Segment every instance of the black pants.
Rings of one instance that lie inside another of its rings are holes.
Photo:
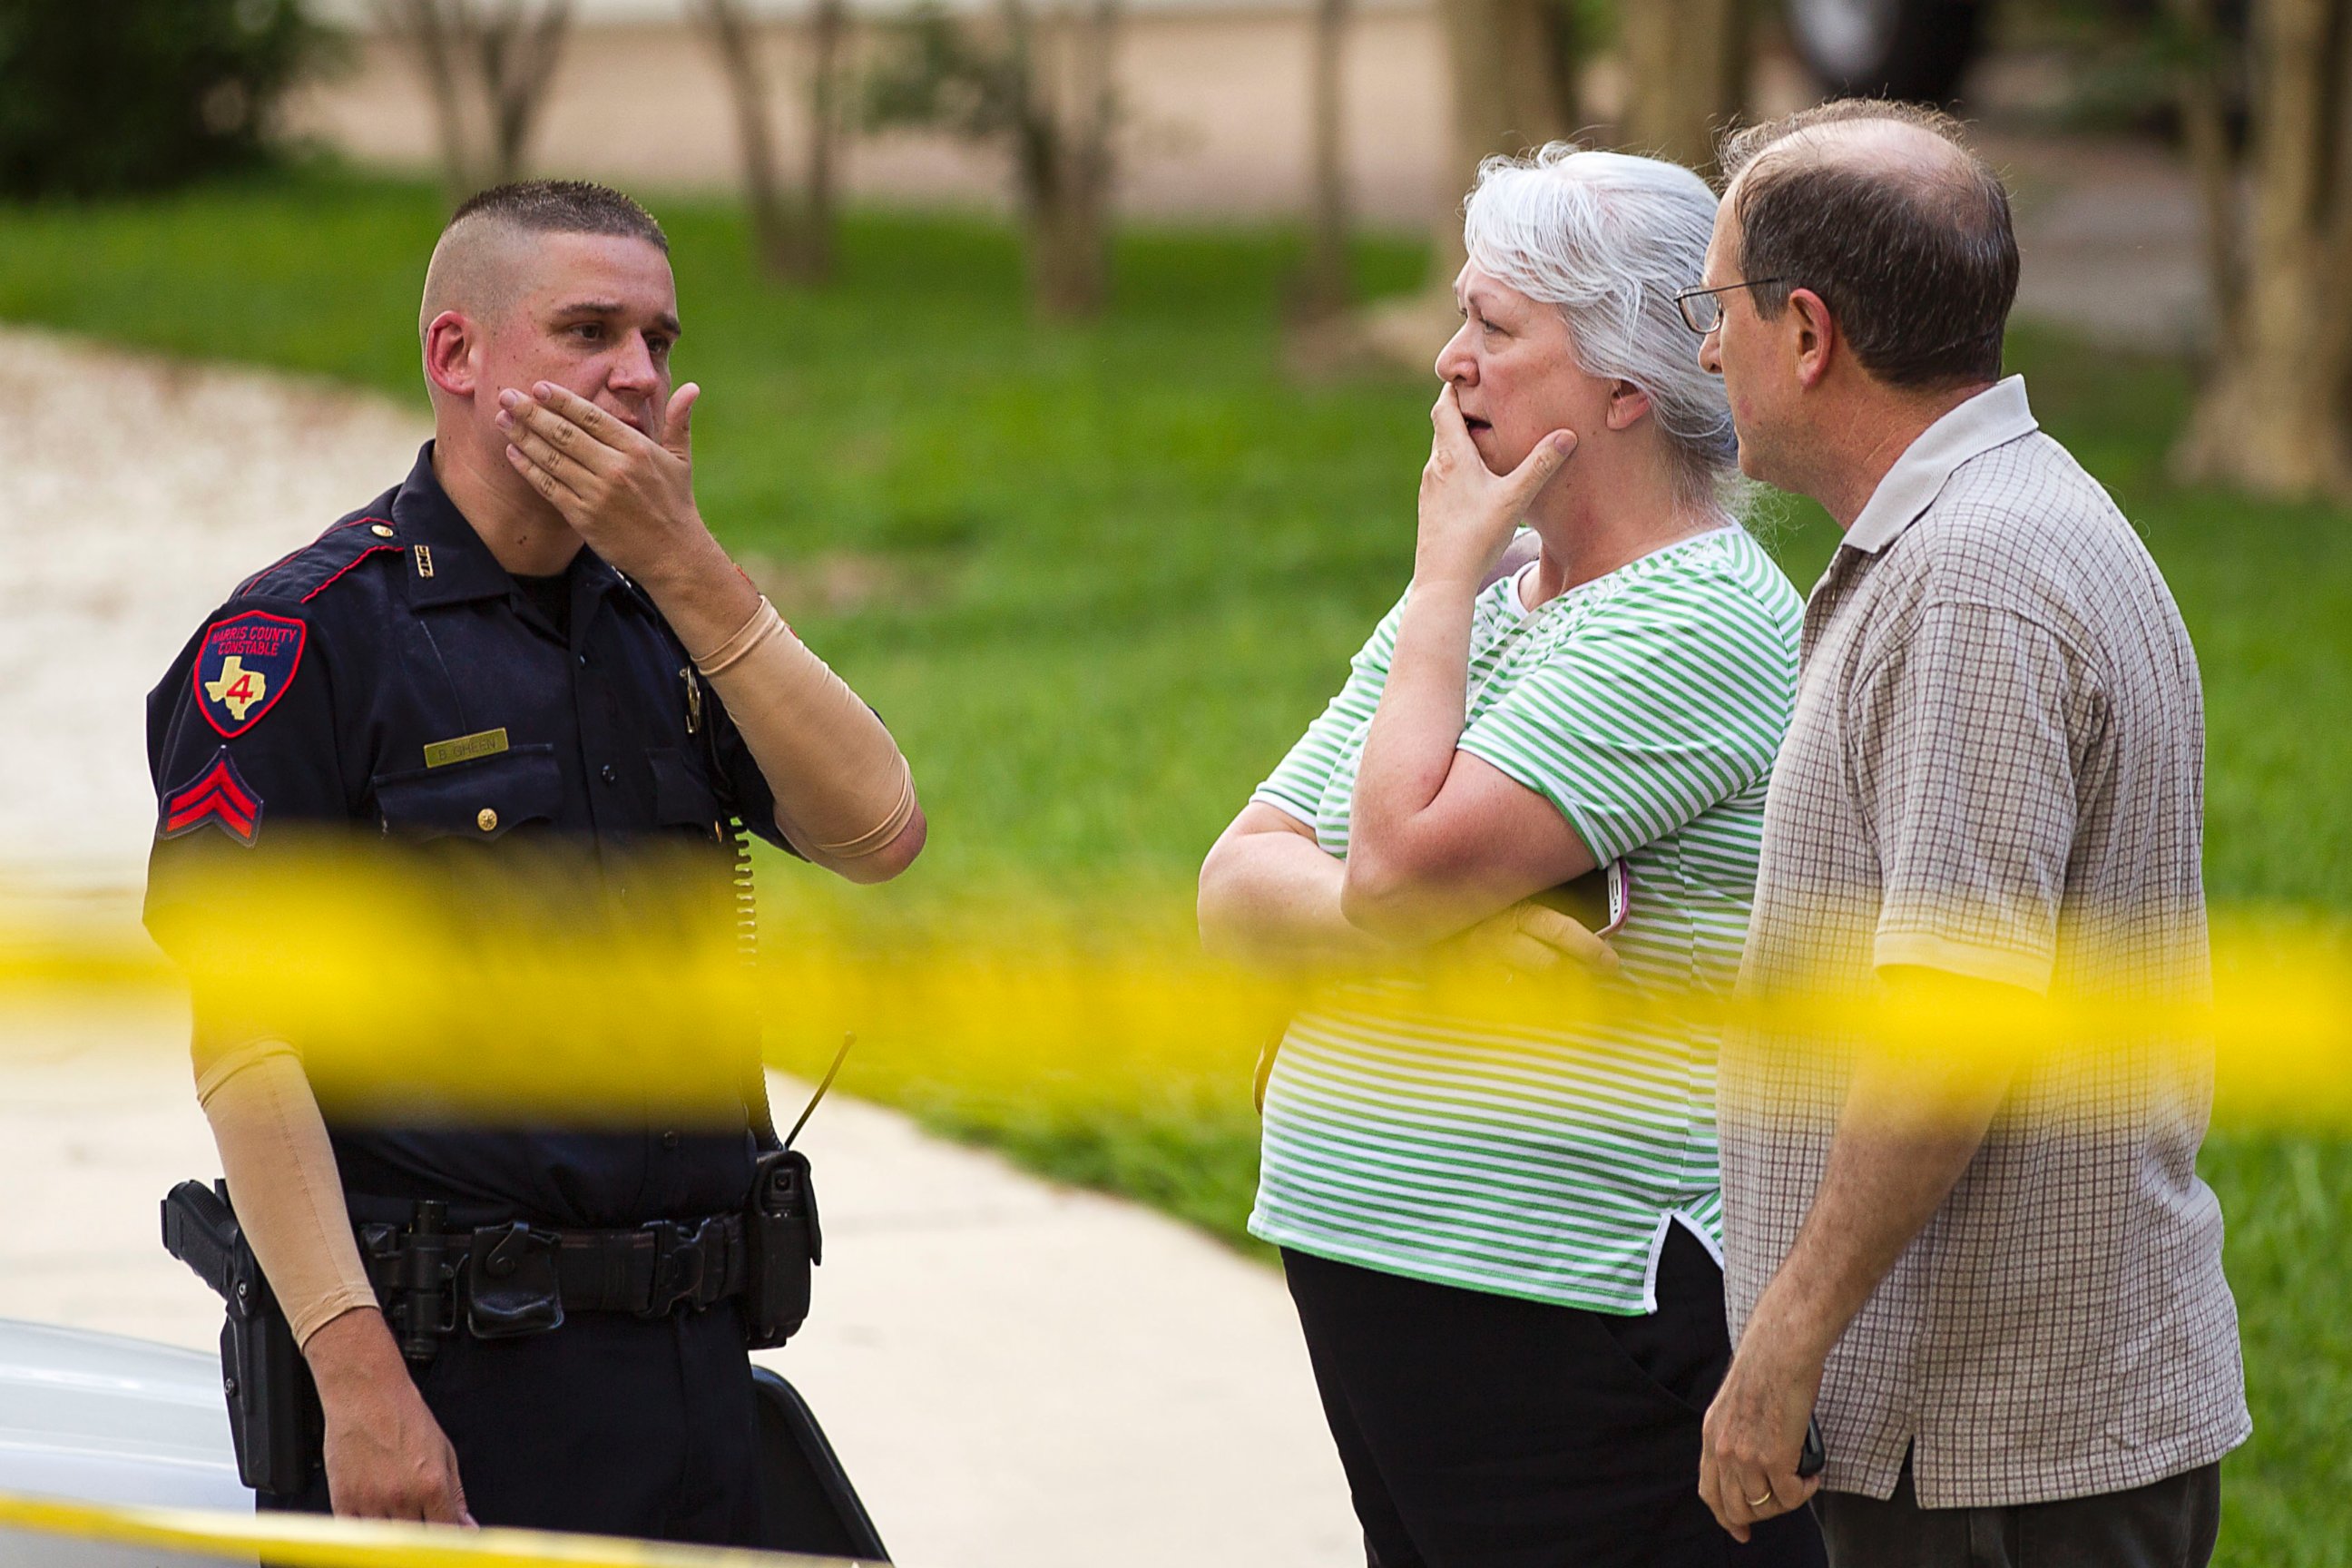
[[[432,1363],[412,1370],[425,1402],[455,1448],[470,1510],[479,1522],[711,1544],[760,1545],[757,1416],[740,1313],[731,1303],[650,1321],[613,1313],[578,1313],[551,1333],[481,1342],[460,1331],[446,1338]],[[328,1489],[323,1476],[301,1498],[264,1500],[264,1510],[327,1513]]]
[[[1823,1552],[1811,1515],[1801,1510],[1759,1526],[1744,1547],[1722,1531],[1697,1495],[1701,1418],[1730,1361],[1720,1272],[1697,1239],[1672,1226],[1659,1268],[1659,1310],[1643,1318],[1591,1312],[1414,1280],[1286,1250],[1285,1268],[1373,1568],[1819,1568]]]
[[[2217,1541],[2220,1517],[2220,1467],[2217,1463],[2128,1490],[2043,1503],[1987,1508],[1921,1509],[1916,1502],[1911,1465],[1906,1458],[1893,1497],[1884,1501],[1850,1493],[1820,1492],[1815,1500],[1832,1563],[1841,1568],[2205,1568]]]

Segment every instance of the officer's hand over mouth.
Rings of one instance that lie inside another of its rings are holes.
[[[472,1525],[455,1452],[420,1395],[381,1312],[364,1308],[344,1313],[319,1328],[303,1348],[325,1412],[324,1458],[332,1510],[336,1516]]]
[[[698,511],[692,490],[689,429],[691,409],[700,392],[694,383],[678,388],[654,415],[660,426],[649,432],[552,382],[539,381],[528,392],[509,388],[500,392],[498,425],[509,437],[508,458],[601,557],[660,597],[667,580],[724,562]]]

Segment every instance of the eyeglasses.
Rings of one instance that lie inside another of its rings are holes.
[[[1787,281],[1782,276],[1745,280],[1710,289],[1692,289],[1678,292],[1675,297],[1677,309],[1686,326],[1695,333],[1704,336],[1715,331],[1722,323],[1724,310],[1721,296],[1735,290],[1753,288]]]

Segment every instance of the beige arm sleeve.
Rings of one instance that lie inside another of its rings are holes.
[[[792,633],[764,597],[753,617],[719,647],[694,660],[723,702],[777,799],[778,816],[797,847],[819,859],[849,860],[878,851],[895,840],[915,815],[916,798],[910,769],[887,729],[856,693]]]
[[[229,1054],[198,1079],[198,1097],[214,1131],[237,1219],[300,1345],[327,1322],[352,1309],[377,1305],[352,1233],[327,1130],[295,1050],[281,1042],[261,1041]]]

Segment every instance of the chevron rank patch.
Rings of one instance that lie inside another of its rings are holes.
[[[191,782],[168,793],[163,804],[159,837],[172,839],[195,831],[211,823],[244,845],[253,844],[264,806],[260,797],[243,781],[226,747],[223,745]]]
[[[301,621],[250,610],[221,620],[207,627],[193,671],[194,696],[206,721],[223,739],[233,739],[250,730],[284,695],[298,673],[308,629]]]

